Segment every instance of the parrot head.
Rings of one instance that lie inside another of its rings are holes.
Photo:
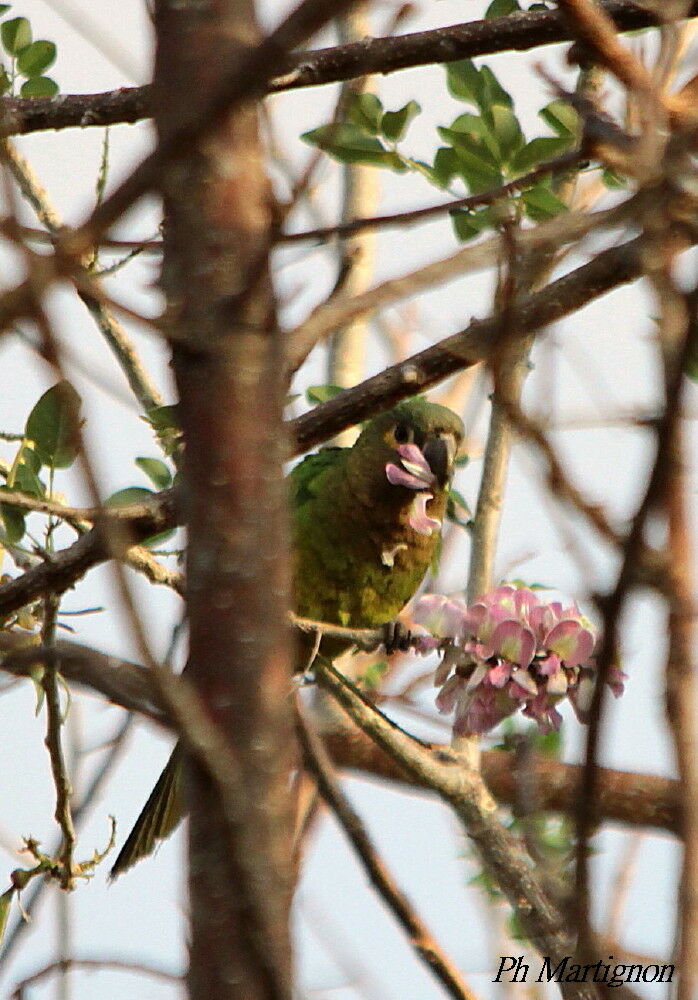
[[[454,469],[454,461],[464,435],[463,424],[459,417],[449,409],[419,398],[406,401],[376,417],[367,424],[351,450],[348,462],[348,473],[354,491],[367,506],[397,510],[406,509],[409,525],[420,534],[430,535],[439,527],[448,488]],[[425,504],[431,501],[429,513]]]

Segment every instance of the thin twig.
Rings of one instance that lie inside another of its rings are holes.
[[[43,665],[41,684],[45,697],[47,717],[47,729],[45,743],[49,753],[56,794],[55,818],[62,832],[62,842],[60,851],[61,869],[61,888],[74,889],[73,854],[76,841],[76,835],[71,808],[72,788],[66,765],[62,742],[63,711],[60,700],[59,676],[55,659],[49,657]],[[52,594],[43,599],[43,620],[41,636],[43,645],[50,649],[54,642],[58,599]]]

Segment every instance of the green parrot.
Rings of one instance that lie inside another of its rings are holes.
[[[300,461],[289,475],[293,561],[294,610],[300,617],[356,628],[375,628],[391,622],[415,593],[436,554],[455,457],[465,433],[460,418],[448,409],[417,397],[399,404],[368,422],[352,448],[326,447]],[[181,746],[177,745],[110,871],[113,879],[153,852],[158,841],[168,836],[182,819]],[[307,670],[314,646],[313,637],[305,635],[298,639],[297,670]],[[334,657],[348,647],[337,640],[323,640],[322,654]]]

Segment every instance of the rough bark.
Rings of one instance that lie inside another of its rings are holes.
[[[199,768],[189,768],[191,941],[189,983],[192,998],[263,1000],[290,997],[291,963],[288,924],[291,884],[288,782],[293,743],[289,707],[290,667],[286,617],[288,561],[284,505],[281,355],[268,262],[273,211],[270,187],[263,168],[255,106],[243,104],[185,156],[165,167],[162,182],[166,220],[163,275],[186,449],[184,472],[184,515],[189,534],[187,600],[190,634],[189,677],[193,680],[213,725],[220,727],[235,757],[244,790],[234,817],[225,810]],[[155,21],[158,39],[154,93],[155,118],[161,140],[177,130],[192,91],[210,93],[222,68],[258,42],[253,0],[217,0],[207,5],[160,0]]]

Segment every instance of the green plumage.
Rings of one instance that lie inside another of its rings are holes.
[[[443,521],[455,452],[463,437],[462,421],[448,409],[418,398],[405,402],[369,421],[352,448],[325,448],[301,461],[289,475],[293,559],[294,609],[300,617],[358,628],[377,627],[393,620],[416,591],[433,558],[441,535],[436,526],[429,535],[414,529],[414,503],[420,489],[390,482],[386,470],[387,465],[401,466],[400,444],[414,446],[430,460],[425,469],[433,468],[432,481],[425,488],[431,496],[426,509],[429,517]],[[181,816],[180,747],[176,748],[111,870],[114,878],[152,852],[157,842],[171,833]],[[300,638],[296,665],[303,670],[313,649],[310,637]],[[325,655],[336,656],[342,649],[341,644],[324,641],[321,649]]]

